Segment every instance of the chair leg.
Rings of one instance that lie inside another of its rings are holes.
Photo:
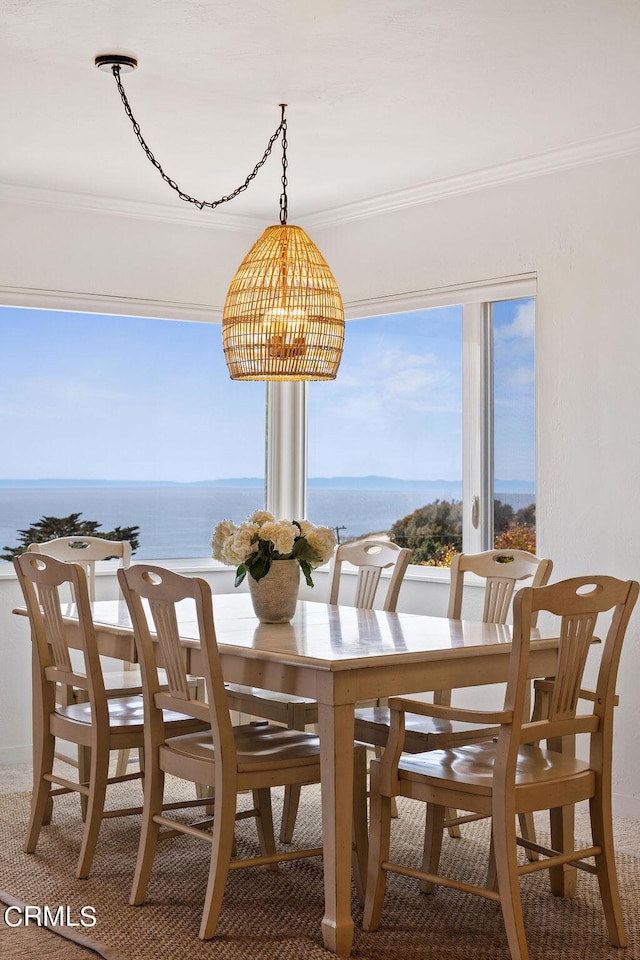
[[[103,816],[108,778],[109,752],[99,750],[95,742],[91,751],[91,768],[87,812],[81,849],[76,871],[76,878],[82,879],[87,877],[91,868]]]
[[[460,839],[462,835],[459,824],[452,824],[447,827],[449,836],[454,839]],[[446,820],[455,819],[458,815],[458,811],[454,808],[446,808]]]
[[[493,824],[491,821],[491,832],[489,853],[488,857],[486,879],[485,884],[486,888],[498,892],[498,885],[496,867],[494,846],[493,837]]]
[[[594,858],[602,902],[610,940],[617,947],[625,947],[629,944],[625,933],[616,871],[610,799],[596,796],[590,799],[590,812],[593,844],[601,847],[602,852]]]
[[[206,892],[199,934],[201,940],[211,939],[216,931],[228,875],[233,841],[236,809],[236,796],[235,783],[232,790],[226,784],[216,791],[211,858]]]
[[[158,841],[160,826],[153,818],[161,813],[164,793],[164,771],[160,770],[156,762],[147,766],[144,784],[144,794],[141,832],[136,865],[129,901],[130,905],[140,905],[145,899]]]
[[[532,813],[518,814],[518,818],[522,838],[530,840],[532,842],[536,842],[536,837],[534,821],[534,817]],[[485,887],[489,889],[497,891],[497,878],[495,856],[492,836],[491,840],[488,860]],[[524,849],[528,860],[532,862],[539,859],[539,854],[535,851]]]
[[[40,832],[42,826],[50,822],[52,802],[50,795],[51,786],[50,782],[44,779],[44,775],[52,772],[55,748],[55,738],[47,733],[34,731],[33,758],[33,783],[30,818],[24,849],[25,853],[33,853],[36,848]]]
[[[421,869],[425,872],[437,874],[440,860],[445,818],[449,813],[449,809],[429,803],[426,806],[424,844],[422,865]],[[420,891],[428,895],[433,892],[436,884],[423,879],[420,883]]]
[[[514,810],[505,811],[504,807],[499,807],[493,811],[493,826],[492,835],[497,877],[497,885],[506,933],[512,960],[529,960],[529,956],[524,925],[520,893],[517,856],[516,833],[516,819]]]
[[[78,779],[80,784],[89,784],[91,775],[91,749],[86,746],[78,745],[77,749],[78,755]],[[86,822],[88,806],[88,795],[80,793],[80,800],[81,814],[83,822]]]
[[[280,832],[280,842],[286,844],[291,843],[296,820],[301,792],[301,785],[287,785],[284,791],[284,801]]]
[[[280,842],[286,844],[292,841],[299,804],[301,788],[298,784],[286,786],[284,792],[284,801],[280,831]],[[287,728],[304,731],[306,727],[306,703],[289,703],[287,709]]]
[[[574,850],[574,805],[550,809],[550,825],[551,845],[553,849],[561,852]],[[566,898],[574,896],[577,883],[577,869],[569,864],[566,864],[549,869],[549,875],[551,890],[554,896]]]
[[[258,811],[258,815],[256,819],[256,824],[261,851],[263,856],[275,855],[276,851],[273,824],[271,797],[271,793],[269,788],[261,788],[253,791],[254,805]],[[279,866],[277,862],[269,864],[269,869],[273,871],[277,871]]]
[[[391,797],[381,795],[375,784],[378,773],[375,763],[372,775],[374,782],[371,786],[370,809],[370,826],[368,868],[363,925],[364,931],[373,931],[379,928],[386,887],[387,872],[381,868],[381,864],[389,859],[391,810]]]
[[[550,824],[551,846],[555,851],[568,852],[575,850],[574,828],[575,824],[575,809],[574,805],[570,805],[550,810]],[[578,869],[569,864],[549,869],[549,877],[552,895],[565,898],[570,898],[576,895]],[[553,738],[547,741],[548,750],[562,752],[568,756],[575,757],[576,739],[574,735],[562,738]]]
[[[364,906],[365,891],[368,857],[367,795],[367,747],[363,744],[356,744],[354,752],[354,786],[353,809],[353,839],[354,843],[353,860],[353,870],[358,900],[361,906]]]
[[[450,706],[452,699],[452,690],[440,690],[434,691],[433,698],[434,704],[446,706]],[[459,824],[447,826],[448,833],[451,838],[460,839],[462,835]],[[449,820],[455,819],[458,815],[456,808],[448,808],[444,819]]]
[[[42,825],[46,826],[50,824],[53,814],[53,800],[50,795],[45,809],[44,818],[43,816]]]
[[[126,749],[118,750],[115,772],[115,777],[126,776],[130,753],[130,750]]]
[[[536,834],[534,821],[534,817],[532,813],[520,813],[518,817],[520,828],[520,834],[522,838],[534,843],[536,842]],[[539,859],[539,854],[535,851],[525,848],[525,853],[528,860],[532,862]]]

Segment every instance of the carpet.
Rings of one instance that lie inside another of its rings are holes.
[[[328,960],[332,955],[323,948],[320,927],[323,911],[322,861],[316,859],[281,865],[277,873],[260,868],[231,872],[216,938],[205,944],[197,938],[208,860],[208,845],[188,836],[171,839],[160,845],[146,903],[139,908],[127,905],[139,830],[139,817],[105,820],[91,877],[78,881],[72,876],[79,847],[79,806],[77,796],[58,799],[51,825],[43,829],[36,855],[23,854],[22,849],[30,795],[21,793],[0,796],[0,888],[26,904],[70,907],[70,916],[77,921],[83,905],[95,908],[96,926],[79,930],[115,960]],[[366,934],[361,928],[362,912],[354,897],[353,910],[356,928],[353,956],[359,960],[494,960],[509,957],[499,905],[442,887],[430,896],[420,895],[415,882],[399,876],[389,877],[382,925],[378,932]],[[629,948],[618,950],[608,942],[595,876],[580,873],[577,898],[566,901],[550,896],[546,872],[523,878],[521,885],[531,960],[640,960],[640,859],[623,853],[617,858]],[[0,955],[6,960],[87,960],[97,954],[39,927],[10,927],[0,922]],[[462,840],[445,839],[442,865],[452,874],[480,883],[484,875],[488,838],[487,821],[466,825]],[[400,816],[393,824],[393,849],[417,866],[422,832],[423,806],[401,799]],[[320,844],[320,811],[318,787],[305,787],[294,840],[302,845]],[[247,856],[257,851],[254,822],[242,820],[237,826],[238,854]],[[136,785],[122,784],[115,788],[114,805],[133,803]],[[274,816],[278,823],[281,798],[274,790]]]

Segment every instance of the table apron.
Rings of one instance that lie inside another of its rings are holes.
[[[510,652],[510,647],[499,653],[479,652],[477,656],[471,655],[460,656],[443,654],[442,658],[403,662],[394,657],[388,664],[379,661],[373,666],[363,662],[348,669],[332,671],[313,664],[285,663],[272,658],[266,659],[246,655],[246,651],[239,649],[237,653],[221,649],[221,659],[224,676],[227,681],[309,698],[331,705],[345,704],[382,697],[504,682],[507,676]],[[96,632],[101,654],[125,661],[136,661],[135,643],[131,635],[101,628],[96,624]],[[554,676],[557,657],[557,649],[537,649],[532,643],[529,659],[529,677]],[[196,648],[187,645],[188,670],[195,675],[203,674],[201,652]],[[79,645],[76,639],[77,625],[67,622],[71,645]]]
[[[330,705],[347,704],[382,697],[504,682],[507,677],[509,662],[509,649],[499,654],[471,656],[416,662],[355,666],[351,669],[331,671],[309,665],[284,664],[273,661],[258,660],[240,655],[223,653],[221,659],[225,680],[289,694],[308,697]],[[529,677],[534,678],[555,675],[557,649],[535,651],[532,647],[529,662]],[[193,657],[191,665],[192,672],[198,673],[198,657]]]

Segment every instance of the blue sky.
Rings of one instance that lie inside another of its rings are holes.
[[[534,352],[535,303],[532,298],[519,301],[506,301],[493,304],[494,352],[494,430],[495,438],[494,461],[494,474],[498,477],[514,479],[535,479],[535,385]]]
[[[182,481],[264,475],[264,383],[231,382],[225,365],[219,325],[0,307],[3,456],[1,478],[63,477]],[[309,384],[309,476],[380,474],[415,479],[460,479],[462,466],[461,398],[461,308],[451,307],[348,322],[344,356],[336,382]],[[533,480],[533,300],[495,305],[496,407],[496,476]]]
[[[187,481],[237,476],[264,476],[264,384],[231,382],[224,362],[220,325],[5,308],[0,311],[0,362],[1,380],[0,413],[3,425],[3,477],[71,477],[144,480],[155,479]]]
[[[337,379],[330,383],[311,384],[309,394],[309,475],[382,475],[416,479],[460,479],[462,467],[462,334],[460,307],[450,307],[351,321],[347,325],[345,349]]]

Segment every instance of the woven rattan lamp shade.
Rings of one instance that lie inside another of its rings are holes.
[[[231,378],[239,380],[330,380],[336,377],[344,342],[344,310],[337,284],[326,262],[315,245],[300,227],[282,224],[267,228],[243,260],[229,288],[223,314],[223,347]]]

